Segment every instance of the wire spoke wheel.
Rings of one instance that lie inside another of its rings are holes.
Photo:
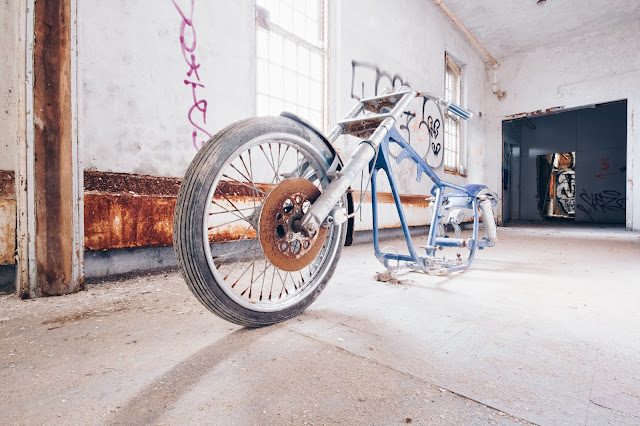
[[[297,232],[293,222],[299,221],[312,203],[329,183],[326,174],[333,155],[319,137],[293,121],[280,117],[253,119],[238,123],[214,136],[195,157],[180,188],[174,221],[174,247],[185,280],[198,299],[210,310],[229,321],[248,326],[262,326],[282,321],[299,314],[314,301],[332,274],[345,237],[344,225],[324,228],[311,238]]]

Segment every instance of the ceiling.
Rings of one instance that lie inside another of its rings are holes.
[[[541,45],[557,43],[565,39],[597,31],[602,31],[633,20],[640,20],[640,0],[547,0],[544,5],[536,5],[537,0],[483,0],[479,1],[459,0],[444,0],[444,2],[489,52],[495,58],[499,60],[521,51],[530,50]],[[630,37],[637,37],[637,34],[629,34]],[[628,52],[633,55],[638,52]]]

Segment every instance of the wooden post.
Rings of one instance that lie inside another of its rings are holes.
[[[82,236],[82,224],[78,217],[78,212],[82,205],[81,169],[79,165],[72,99],[75,68],[72,59],[72,34],[75,24],[72,20],[75,3],[71,0],[37,0],[34,9],[33,81],[33,145],[34,149],[33,184],[35,235],[30,235],[28,240],[35,241],[35,246],[29,263],[35,262],[35,267],[29,269],[28,286],[21,285],[20,293],[24,297],[33,297],[66,294],[80,290],[83,286],[82,260],[83,251],[77,240]]]

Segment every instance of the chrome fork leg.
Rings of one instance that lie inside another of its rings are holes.
[[[339,173],[338,178],[334,179],[311,206],[300,222],[301,230],[309,235],[315,234],[332,209],[339,201],[362,170],[366,169],[373,158],[378,147],[391,128],[395,125],[397,119],[404,111],[415,97],[417,92],[411,91],[404,95],[402,99],[395,106],[388,117],[384,119],[368,140],[362,141],[356,150]]]

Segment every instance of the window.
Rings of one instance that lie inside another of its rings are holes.
[[[462,135],[461,122],[460,118],[446,111],[445,114],[444,167],[444,171],[462,175],[461,160],[461,139]],[[445,100],[449,101],[461,106],[461,69],[449,55],[445,53],[445,62],[446,66],[445,79]]]
[[[289,111],[307,120],[320,129],[326,128],[326,105],[325,70],[327,46],[325,24],[326,20],[325,0],[257,0],[256,7],[257,103],[257,115],[277,115],[284,111]]]

